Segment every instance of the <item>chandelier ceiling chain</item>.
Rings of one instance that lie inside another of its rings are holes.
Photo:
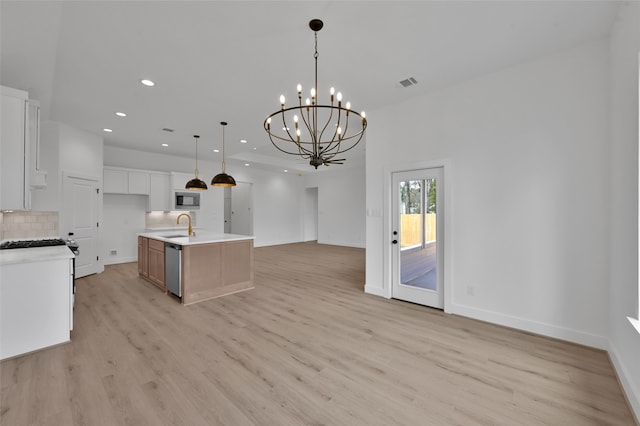
[[[309,27],[314,31],[315,45],[314,59],[315,63],[315,75],[314,86],[310,91],[310,96],[303,105],[302,98],[302,86],[297,84],[298,106],[285,108],[285,95],[280,96],[281,109],[267,116],[264,123],[264,127],[273,145],[279,150],[285,153],[299,156],[307,160],[317,169],[319,165],[343,164],[344,158],[335,158],[338,154],[348,151],[357,145],[364,135],[367,124],[364,111],[359,114],[353,111],[349,102],[342,106],[342,94],[330,87],[330,105],[321,105],[319,101],[318,82],[318,32],[323,26],[323,22],[318,19],[314,19],[309,22]],[[272,119],[282,121],[282,131],[278,130],[279,125],[271,126]]]

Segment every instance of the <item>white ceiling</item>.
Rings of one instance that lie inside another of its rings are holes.
[[[222,158],[212,150],[221,146],[221,121],[227,121],[226,144],[228,163],[249,161],[253,166],[279,170],[286,168],[310,171],[311,166],[274,149],[262,127],[265,116],[278,109],[280,93],[293,100],[297,82],[308,88],[313,78],[314,38],[307,22],[317,17],[326,23],[318,35],[319,67],[319,92],[322,96],[334,85],[357,110],[365,110],[370,123],[376,120],[375,110],[445,86],[509,67],[608,35],[619,6],[618,2],[546,1],[468,1],[408,1],[225,1],[1,1],[1,85],[24,89],[41,102],[43,118],[55,120],[104,136],[105,144],[188,157],[194,157],[193,134],[200,134],[200,158],[218,162]],[[362,163],[365,143],[361,142],[344,166],[332,166],[324,169],[341,168]],[[397,82],[413,76],[419,84],[404,89]],[[142,86],[138,80],[148,78],[157,83],[152,89]],[[116,110],[128,113],[126,118],[115,117]],[[162,132],[164,127],[175,128],[173,133]],[[103,133],[105,127],[113,129],[113,133]]]

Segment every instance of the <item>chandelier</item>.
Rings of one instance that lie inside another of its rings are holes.
[[[358,113],[353,111],[349,102],[343,105],[342,100],[342,94],[331,87],[330,92],[330,103],[322,105],[319,100],[318,83],[318,40],[317,33],[323,28],[323,22],[318,19],[314,19],[309,22],[310,29],[314,31],[315,39],[315,84],[310,90],[310,96],[303,104],[301,83],[297,85],[298,106],[286,107],[284,94],[280,96],[280,102],[281,108],[267,117],[264,122],[264,127],[273,145],[279,150],[285,153],[299,156],[306,160],[317,169],[319,165],[343,164],[344,158],[336,158],[336,156],[355,147],[363,137],[367,124],[364,112]]]

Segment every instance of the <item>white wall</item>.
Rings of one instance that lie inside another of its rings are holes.
[[[640,336],[627,319],[627,315],[637,318],[638,312],[638,120],[638,64],[640,52],[640,3],[630,2],[622,5],[611,35],[611,146],[610,227],[611,261],[610,280],[610,354],[635,413],[640,418]]]
[[[384,227],[389,201],[384,199],[385,183],[384,168],[411,164],[417,161],[448,160],[449,211],[445,217],[451,232],[444,237],[448,250],[451,312],[599,347],[606,347],[608,315],[608,198],[610,166],[608,162],[608,42],[596,41],[566,52],[486,76],[397,105],[371,112],[367,143],[367,216],[366,292],[388,296],[389,281],[383,269],[390,261],[383,256],[391,230]],[[475,296],[467,289],[474,287]]]
[[[303,241],[317,241],[318,237],[318,187],[305,187],[304,215],[303,224],[304,228],[303,237]]]
[[[364,167],[345,168],[341,169],[339,165],[335,165],[333,170],[316,173],[311,172],[305,176],[305,188],[318,187],[318,232],[317,239],[318,243],[365,248],[365,171]]]
[[[137,233],[144,232],[146,211],[148,201],[146,196],[138,195],[104,194],[103,199],[103,210],[104,220],[102,230],[101,256],[106,264],[133,262],[137,260]],[[117,254],[111,254],[112,250],[116,250]]]

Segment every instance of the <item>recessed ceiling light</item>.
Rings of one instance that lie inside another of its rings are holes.
[[[115,116],[116,115],[120,117],[125,117],[128,115],[122,112],[115,112]]]
[[[247,140],[242,139],[241,138],[240,143],[246,144],[247,142]]]
[[[150,87],[154,86],[156,84],[152,81],[147,79],[142,79],[141,82],[144,85]]]
[[[248,167],[249,166],[251,165],[248,163],[243,164]]]
[[[107,132],[109,133],[113,131],[114,130],[107,128],[102,129],[104,130],[102,131]]]
[[[284,172],[286,173],[289,171],[286,169],[284,169]]]
[[[218,153],[219,153],[219,150],[217,149],[213,149],[213,152]]]
[[[164,147],[168,147],[169,145],[165,143],[163,143],[162,146]]]
[[[257,150],[257,147],[253,147],[253,150]]]

